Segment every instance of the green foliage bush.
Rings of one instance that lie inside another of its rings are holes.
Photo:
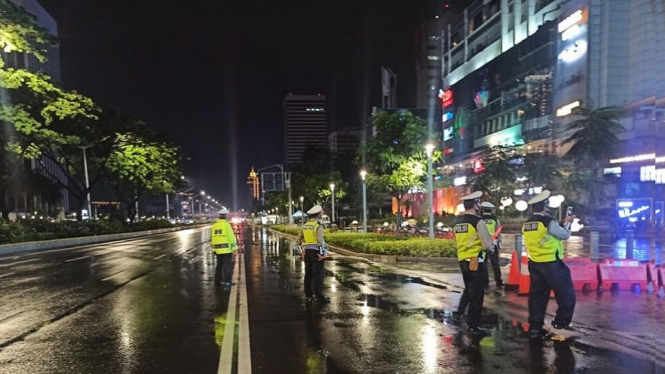
[[[69,221],[57,222],[51,222],[43,220],[34,220],[9,221],[0,221],[0,244],[4,244],[77,237],[101,235],[153,230],[174,227],[168,220],[152,220],[142,221],[131,225],[122,223],[116,220],[102,220],[86,222]]]

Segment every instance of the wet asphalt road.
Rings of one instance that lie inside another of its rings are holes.
[[[467,336],[462,327],[444,322],[443,311],[455,309],[460,296],[458,288],[428,280],[419,265],[400,270],[340,256],[326,264],[325,290],[333,302],[325,306],[306,304],[302,284],[304,268],[299,258],[292,255],[292,242],[262,230],[244,230],[247,300],[252,373],[515,373],[664,373],[662,339],[630,349],[621,349],[621,338],[614,344],[594,344],[593,332],[578,341],[530,344],[524,332],[525,309],[501,301],[499,297],[489,297],[483,314],[485,326],[495,329],[492,336],[480,339]],[[0,373],[217,373],[230,291],[213,286],[214,259],[210,252],[207,231],[197,229],[114,243],[47,252],[0,257]],[[642,321],[645,330],[663,329],[661,300],[655,299],[645,304],[641,315],[653,315],[653,321]],[[437,270],[455,278],[456,268]]]

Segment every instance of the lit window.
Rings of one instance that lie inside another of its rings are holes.
[[[428,58],[427,56],[428,60],[435,61],[440,59],[440,57],[438,56],[428,56]]]

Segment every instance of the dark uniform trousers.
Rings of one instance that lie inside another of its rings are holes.
[[[463,314],[468,306],[468,316],[467,320],[469,327],[474,328],[479,326],[482,308],[484,300],[484,290],[487,280],[487,273],[486,262],[479,263],[477,271],[471,271],[469,268],[470,261],[459,261],[460,270],[461,268],[465,288],[464,288],[458,309],[458,314]]]
[[[486,262],[489,261],[491,265],[493,271],[494,277],[496,284],[502,284],[501,271],[499,259],[499,247],[494,245],[494,251],[491,253],[488,252],[486,258]],[[488,275],[486,285],[487,288],[489,285],[489,273]]]
[[[322,292],[324,267],[324,261],[319,261],[318,254],[319,256],[319,251],[315,249],[306,249],[304,261],[305,265],[305,274],[304,281],[305,295],[309,298],[313,296],[318,297],[323,296]]]
[[[216,254],[216,262],[217,262],[215,274],[215,283],[217,284],[231,282],[233,267],[233,260],[232,262],[233,253],[228,253],[224,254]]]
[[[529,322],[531,331],[541,329],[544,323],[545,314],[551,291],[553,290],[558,307],[554,321],[556,325],[564,326],[571,323],[576,303],[576,297],[570,271],[567,265],[561,259],[556,261],[540,263],[529,261],[528,265],[530,274],[530,289],[528,305],[529,309]]]

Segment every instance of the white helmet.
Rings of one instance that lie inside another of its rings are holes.
[[[495,208],[494,204],[486,201],[481,204],[482,209],[483,208],[488,209],[493,209]]]
[[[318,204],[314,206],[309,210],[307,212],[308,215],[316,215],[322,212],[323,210],[323,208],[319,205]]]
[[[226,208],[225,207],[223,208],[218,211],[218,215],[222,216],[223,215],[227,215],[231,212]]]

